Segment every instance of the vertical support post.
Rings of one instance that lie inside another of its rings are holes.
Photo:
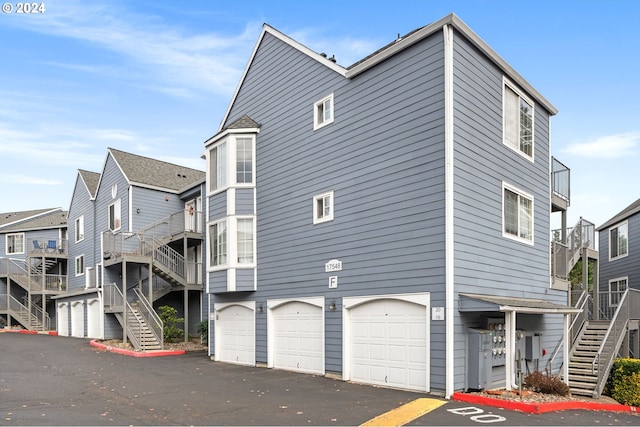
[[[188,292],[189,286],[188,280],[189,276],[188,271],[189,268],[187,255],[188,247],[188,241],[186,233],[183,233],[183,258],[184,266],[183,264],[184,286],[184,300],[183,304],[184,310],[184,341],[187,342],[188,341],[189,327],[188,329],[189,309],[189,303]],[[193,217],[191,217],[191,222],[193,221]]]
[[[507,343],[505,348],[506,352],[505,358],[506,382],[506,389],[511,390],[515,383],[515,359],[516,355],[515,352],[516,330],[516,311],[510,311],[505,313],[505,324]]]
[[[125,259],[122,262],[122,285],[123,307],[123,336],[122,340],[123,344],[127,344],[127,316],[128,318],[127,311],[127,295],[126,282],[127,284],[126,272],[127,268]]]
[[[570,314],[566,313],[564,314],[563,331],[563,346],[562,353],[563,357],[562,370],[562,377],[564,382],[569,386],[569,349],[571,342],[571,338],[569,329],[570,327],[570,320],[571,322]]]

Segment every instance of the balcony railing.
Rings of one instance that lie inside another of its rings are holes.
[[[66,256],[68,253],[68,240],[66,239],[33,238],[29,244],[29,255],[34,256],[42,255],[45,256],[49,255],[62,256]]]
[[[158,239],[162,239],[168,236],[176,235],[184,232],[203,233],[204,227],[204,216],[203,212],[199,211],[185,209],[177,212],[171,215],[145,227],[139,230],[138,233],[152,236]]]
[[[570,169],[554,157],[552,157],[551,172],[552,190],[553,194],[568,202],[570,201]]]

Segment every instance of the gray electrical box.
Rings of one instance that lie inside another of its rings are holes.
[[[489,388],[491,383],[492,365],[493,332],[485,329],[469,329],[468,352],[468,362],[467,377],[468,389],[481,390]]]
[[[538,360],[540,353],[540,335],[534,335],[530,336],[525,336],[525,350],[524,359],[528,361]]]

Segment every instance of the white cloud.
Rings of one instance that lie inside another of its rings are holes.
[[[589,142],[572,144],[567,147],[564,151],[565,153],[579,157],[600,158],[604,158],[613,159],[631,156],[635,156],[640,154],[640,132],[631,132],[627,133],[617,134],[601,137]]]
[[[39,185],[54,186],[61,185],[63,182],[59,180],[38,178],[36,177],[17,174],[0,174],[0,183],[7,184],[18,184]]]

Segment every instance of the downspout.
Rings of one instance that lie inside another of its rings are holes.
[[[445,144],[445,398],[449,399],[454,393],[455,356],[454,325],[454,195],[453,187],[454,182],[454,152],[453,81],[453,28],[449,25],[443,25],[444,43],[444,84]]]

